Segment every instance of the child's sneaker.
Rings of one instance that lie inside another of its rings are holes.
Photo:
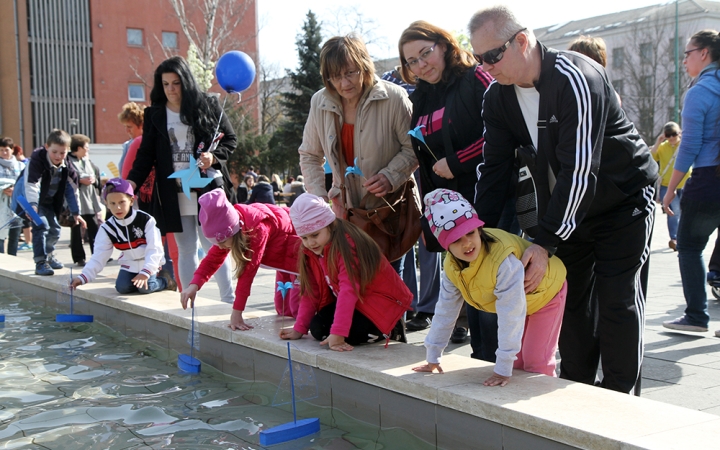
[[[18,251],[32,251],[33,247],[32,248],[32,244],[23,243],[18,246]]]
[[[177,285],[176,281],[175,281],[167,270],[160,270],[157,276],[161,278],[166,279],[165,280],[167,284],[165,290],[177,291]]]
[[[50,276],[54,275],[54,271],[46,261],[36,262],[36,266],[35,273],[36,275],[45,276]]]
[[[58,261],[54,256],[55,255],[49,255],[48,258],[47,262],[52,269],[58,270],[64,268],[64,264]]]

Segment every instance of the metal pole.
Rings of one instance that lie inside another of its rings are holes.
[[[675,67],[674,90],[674,96],[675,100],[674,109],[674,121],[679,124],[680,122],[680,98],[679,100],[680,92],[680,69],[679,52],[680,54],[679,45],[679,24],[678,26],[679,18],[679,0],[675,0]]]

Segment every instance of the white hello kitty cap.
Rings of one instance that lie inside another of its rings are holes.
[[[424,196],[424,202],[426,207],[424,213],[429,223],[432,232],[442,247],[446,249],[454,242],[473,229],[482,227],[485,223],[480,220],[472,204],[459,193],[448,189],[437,189]]]

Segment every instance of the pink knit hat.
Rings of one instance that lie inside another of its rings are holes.
[[[225,192],[222,188],[218,188],[202,195],[198,200],[201,207],[199,214],[199,218],[204,236],[213,244],[217,244],[231,237],[241,230],[243,223],[239,213],[231,203],[227,200]]]
[[[329,225],[335,221],[336,217],[329,204],[319,197],[308,193],[302,193],[294,202],[290,210],[290,217],[297,234],[301,236],[307,235],[319,230]]]
[[[424,202],[426,206],[424,214],[428,221],[432,232],[442,247],[446,249],[454,242],[472,230],[483,226],[484,222],[480,220],[472,204],[457,192],[446,189],[437,189],[425,195]]]

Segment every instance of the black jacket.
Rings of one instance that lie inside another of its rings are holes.
[[[246,203],[256,203],[275,204],[273,189],[272,184],[265,182],[259,182],[253,186],[250,196]]]
[[[534,242],[542,246],[556,247],[562,240],[566,240],[584,219],[611,211],[615,206],[654,182],[658,176],[657,165],[653,160],[647,146],[625,114],[604,69],[600,65],[577,53],[549,49],[538,43],[542,57],[540,78],[535,87],[540,95],[538,122],[537,175],[535,180],[538,199],[539,230]],[[485,125],[485,163],[478,168],[480,176],[477,184],[475,206],[486,226],[495,227],[504,205],[508,186],[513,180],[515,148],[532,144],[513,85],[501,85],[494,81],[488,89],[484,99],[483,114]],[[548,166],[557,180],[551,194]]]
[[[412,139],[413,147],[419,163],[419,183],[420,193],[423,198],[428,193],[438,188],[448,188],[459,192],[470,201],[474,199],[477,179],[477,165],[483,161],[483,135],[482,100],[487,88],[494,79],[479,66],[467,70],[460,76],[451,76],[448,81],[435,84],[419,81],[416,90],[409,96],[414,108],[410,127],[415,128],[419,123],[425,125],[424,134],[427,147],[416,139]],[[449,180],[439,177],[431,170],[436,161],[445,157],[454,178]],[[427,219],[422,218],[426,244],[431,251],[443,251],[442,247],[438,244],[427,226]],[[452,147],[447,150],[446,145],[448,138]],[[449,129],[444,129],[446,123]]]
[[[170,140],[168,135],[166,105],[153,105],[145,109],[144,115],[143,138],[128,178],[140,187],[154,166],[156,170],[155,185],[151,202],[151,213],[157,221],[158,227],[163,234],[170,232],[182,232],[178,199],[178,191],[176,179],[167,179],[174,171]],[[212,168],[222,171],[222,178],[217,178],[201,191],[198,196],[222,185],[229,201],[235,203],[235,193],[227,167],[228,159],[236,147],[237,139],[227,116],[223,113],[219,131],[225,133],[217,148],[213,151],[216,161]],[[212,137],[193,129],[195,140],[194,158],[199,158],[198,147],[202,141],[205,150],[211,146]],[[220,117],[221,109],[215,97],[206,97],[216,117]]]
[[[30,158],[29,162],[20,176],[24,177],[23,184],[25,192],[33,191],[37,197],[37,203],[33,195],[27,195],[29,202],[36,204],[41,204],[46,202],[52,178],[51,164],[48,158],[47,150],[43,147],[34,150]],[[77,194],[79,180],[72,164],[66,159],[60,174],[60,182],[57,190],[52,199],[52,204],[56,217],[59,215],[66,201],[69,209],[73,215],[79,215],[79,209]]]

